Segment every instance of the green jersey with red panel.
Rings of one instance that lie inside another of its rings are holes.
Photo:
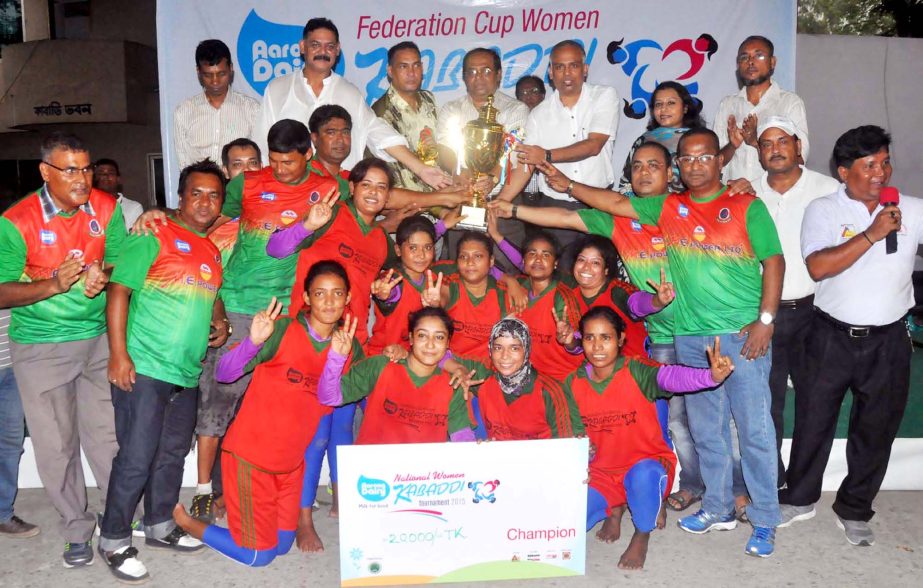
[[[703,198],[696,198],[687,193],[631,200],[642,224],[658,226],[662,231],[678,296],[672,304],[675,308],[675,335],[712,335],[738,331],[758,317],[762,285],[761,260],[783,253],[773,221],[764,203],[754,196],[737,194],[731,198],[723,187],[717,194]]]
[[[220,254],[217,248],[204,234],[196,232],[175,219],[171,219],[156,234],[128,236],[110,281],[132,288],[127,327],[127,349],[138,373],[179,386],[190,388],[197,386],[208,342],[213,306],[222,282],[222,270]]]
[[[4,213],[0,225],[0,282],[30,282],[54,278],[59,267],[71,253],[83,261],[85,267],[97,261],[111,264],[115,261],[126,234],[121,208],[115,198],[100,190],[91,190],[87,203],[70,214],[58,210],[44,187],[15,203]],[[54,343],[89,339],[105,333],[105,291],[90,299],[84,294],[85,272],[68,291],[25,306],[13,308],[11,312],[10,339],[22,344]]]

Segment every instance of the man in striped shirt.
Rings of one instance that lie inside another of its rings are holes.
[[[216,39],[201,41],[197,47],[195,56],[197,76],[204,91],[183,101],[175,110],[173,134],[174,148],[180,169],[206,158],[220,162],[222,147],[236,138],[252,136],[260,105],[259,101],[231,89],[234,73],[230,51],[224,42]]]

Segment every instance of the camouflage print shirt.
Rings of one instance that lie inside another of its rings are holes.
[[[374,103],[371,107],[375,114],[406,138],[412,151],[416,151],[420,143],[421,131],[428,127],[435,140],[435,135],[437,123],[435,98],[431,92],[424,90],[418,91],[419,109],[415,110],[391,85],[385,94]],[[394,173],[397,186],[412,190],[428,192],[432,191],[431,187],[421,180],[410,170],[398,162],[388,163]]]

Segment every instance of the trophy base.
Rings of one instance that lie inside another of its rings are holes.
[[[465,218],[455,226],[458,228],[468,230],[487,231],[486,214],[486,208],[478,207],[467,205],[463,205],[461,209],[461,215]]]

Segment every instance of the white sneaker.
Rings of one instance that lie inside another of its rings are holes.
[[[138,551],[134,547],[126,546],[116,550],[109,555],[101,549],[100,554],[117,580],[123,583],[130,584],[141,584],[150,580],[150,576],[145,566],[137,557]]]

